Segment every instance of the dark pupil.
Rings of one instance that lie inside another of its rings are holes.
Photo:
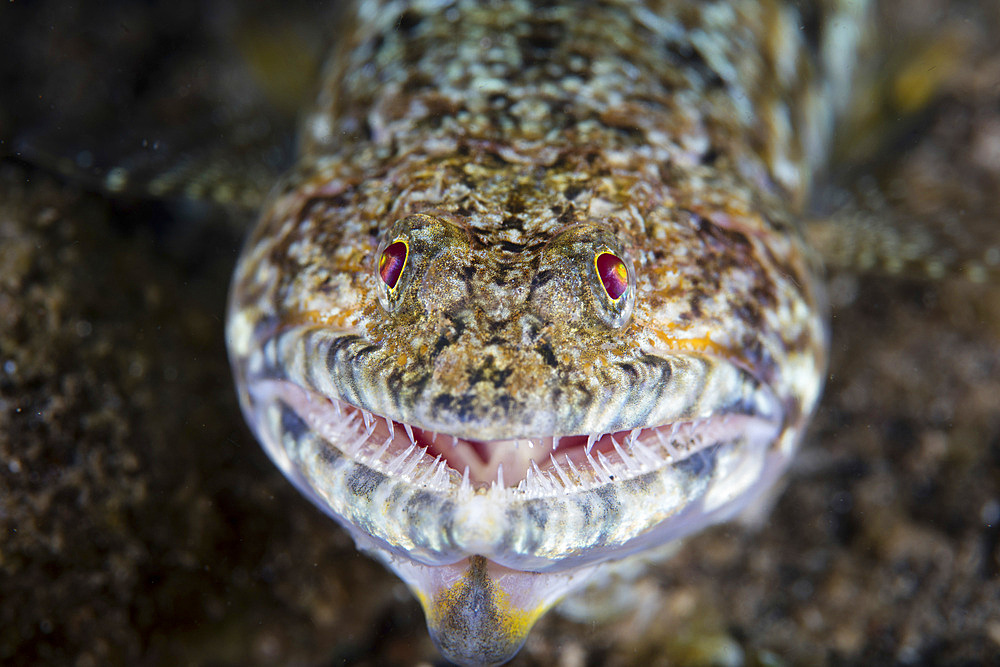
[[[378,272],[382,280],[390,289],[394,289],[397,283],[403,268],[405,262],[407,250],[406,244],[400,241],[398,241],[389,245],[383,252],[379,260]]]
[[[608,295],[612,300],[616,300],[628,289],[628,275],[624,262],[616,256],[610,253],[601,253],[596,260],[597,272]]]

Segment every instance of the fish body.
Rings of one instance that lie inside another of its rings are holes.
[[[227,339],[244,415],[270,456],[295,485],[408,584],[425,608],[432,636],[446,657],[461,664],[496,664],[512,657],[539,615],[607,565],[738,515],[775,484],[794,453],[821,391],[828,346],[825,303],[817,268],[797,231],[813,172],[823,162],[834,116],[845,95],[863,3],[720,2],[490,3],[445,1],[360,2],[348,14],[314,109],[304,123],[300,161],[269,199],[238,263],[229,305]]]

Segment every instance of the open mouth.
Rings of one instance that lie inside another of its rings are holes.
[[[526,412],[511,415],[509,430],[497,421],[461,422],[457,414],[438,415],[432,425],[386,415],[374,406],[364,408],[336,396],[326,373],[311,376],[292,363],[284,377],[265,377],[266,366],[255,370],[242,399],[249,420],[273,461],[305,495],[349,530],[360,547],[380,554],[394,566],[411,561],[431,566],[452,564],[477,554],[507,568],[535,572],[563,571],[670,541],[733,516],[772,484],[790,454],[784,410],[773,389],[736,366],[720,359],[671,357],[675,372],[653,396],[633,390],[612,393],[580,412],[544,398],[544,390],[522,403]],[[403,408],[416,417],[434,396],[429,394]],[[393,396],[372,390],[360,396]],[[560,423],[574,425],[559,433]],[[642,406],[646,419],[632,408]]]
[[[477,440],[419,428],[313,392],[288,381],[276,380],[259,383],[255,392],[258,398],[276,399],[291,409],[306,426],[345,457],[397,480],[439,491],[453,490],[456,484],[474,489],[497,486],[533,496],[563,493],[628,479],[687,461],[694,461],[709,448],[736,440],[774,441],[780,429],[780,421],[769,415],[728,411],[688,420],[612,432]]]

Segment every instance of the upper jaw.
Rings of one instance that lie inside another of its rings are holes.
[[[279,401],[292,409],[332,447],[353,460],[404,483],[433,485],[451,495],[464,487],[505,486],[532,496],[563,493],[628,479],[677,464],[698,454],[701,450],[742,437],[755,441],[774,440],[785,424],[781,405],[773,390],[738,365],[721,357],[691,353],[647,355],[627,363],[597,369],[598,382],[588,387],[560,385],[557,373],[517,396],[487,404],[477,391],[443,392],[432,378],[405,395],[393,390],[391,373],[345,372],[337,355],[352,354],[353,361],[363,361],[362,337],[337,335],[324,330],[287,330],[262,347],[261,359],[248,365],[248,385],[258,401]],[[279,363],[267,364],[267,355]]]
[[[781,406],[769,387],[738,364],[720,356],[696,353],[641,353],[621,356],[609,362],[596,357],[583,372],[552,368],[539,369],[516,357],[503,360],[503,381],[492,377],[483,382],[481,368],[474,369],[457,378],[449,364],[437,359],[432,371],[403,375],[387,364],[363,337],[318,329],[285,333],[276,340],[281,369],[263,373],[274,379],[285,379],[312,392],[411,427],[477,442],[608,434],[727,415],[748,415],[774,422],[781,419]],[[485,366],[493,363],[488,350],[478,358],[487,357]]]

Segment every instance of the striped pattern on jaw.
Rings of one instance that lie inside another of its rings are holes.
[[[525,431],[509,426],[505,437],[477,437],[479,433],[497,433],[490,425],[455,423],[450,430],[428,421],[417,422],[359,407],[339,396],[329,374],[308,372],[309,359],[315,359],[338,336],[309,329],[284,330],[249,361],[245,410],[260,439],[287,476],[326,511],[353,530],[362,532],[386,551],[428,564],[444,564],[479,554],[510,568],[553,571],[623,555],[730,517],[745,505],[782,467],[772,459],[787,456],[786,448],[774,446],[785,428],[785,412],[772,391],[733,363],[705,355],[679,354],[662,359],[674,369],[655,406],[636,396],[619,397],[622,404],[644,406],[641,411],[595,409],[577,418],[570,429],[560,426],[558,411],[539,405],[532,413],[547,415],[550,432]],[[437,508],[419,521],[410,520],[415,504]]]
[[[684,400],[666,406],[653,421],[613,431],[591,430],[543,435],[514,432],[504,439],[482,440],[467,432],[434,431],[362,409],[335,397],[297,373],[306,357],[296,360],[292,351],[304,351],[303,331],[285,331],[250,360],[245,409],[268,453],[299,489],[349,530],[360,547],[378,557],[408,583],[426,610],[430,631],[443,652],[458,663],[487,664],[483,656],[504,660],[519,648],[534,621],[559,599],[582,585],[601,563],[684,536],[736,514],[779,475],[792,448],[779,443],[796,436],[798,428],[786,426],[784,413],[772,390],[729,362],[711,357],[677,355],[668,360],[678,370],[676,386]],[[290,354],[280,366],[287,372],[268,372],[265,357],[281,348]],[[687,383],[698,390],[682,391]]]

